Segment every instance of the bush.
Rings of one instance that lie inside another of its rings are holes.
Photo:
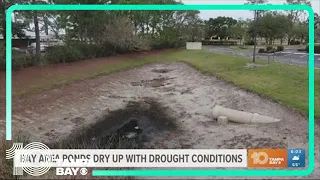
[[[273,50],[273,47],[271,46],[267,46],[266,49],[267,52],[269,52]]]
[[[87,59],[96,58],[109,56],[115,53],[116,49],[109,44],[105,43],[106,44],[89,44],[79,43],[73,45],[74,48],[79,50],[82,54],[82,58],[85,59]]]
[[[211,39],[211,41],[203,40],[202,43],[202,45],[227,45],[232,46],[237,45],[237,41],[225,40],[221,40],[223,41],[216,40],[212,41]]]
[[[81,60],[84,58],[83,52],[81,51],[80,51],[79,47],[77,47],[73,45],[67,45],[65,46],[58,46],[48,47],[45,56],[48,63],[58,63],[73,62]]]
[[[78,61],[86,59],[90,59],[94,58],[105,57],[118,53],[122,53],[131,52],[127,49],[117,48],[108,43],[100,44],[86,44],[77,42],[73,42],[71,43],[67,43],[67,45],[65,46],[55,46],[47,48],[47,50],[45,54],[45,57],[48,63],[65,63]]]
[[[320,45],[315,45],[314,48],[314,53],[320,54]],[[306,46],[305,52],[306,50],[309,54],[309,46]]]
[[[126,17],[115,17],[117,18],[110,19],[109,25],[106,26],[102,35],[100,39],[103,42],[107,42],[115,48],[113,49],[117,52],[123,53],[133,51],[139,51],[148,50],[150,45],[148,41],[141,37],[132,33],[135,29],[135,27],[133,23],[130,18]],[[176,42],[177,38],[170,38],[166,37],[171,41]]]
[[[151,45],[152,49],[157,49],[174,48],[180,48],[185,46],[185,41],[174,38],[175,39],[171,39],[159,37],[160,38],[157,38],[153,39]],[[209,43],[204,43],[206,42],[210,42],[208,41],[202,41],[203,45],[209,45]]]
[[[280,45],[276,47],[278,48],[276,50],[277,52],[282,51],[284,50],[284,46]]]
[[[271,49],[273,50],[268,51],[268,53],[273,53],[277,52],[275,48]]]
[[[5,47],[4,43],[0,43],[0,70],[5,70],[6,66],[5,51]]]
[[[28,56],[27,54],[21,52],[13,51],[12,52],[12,69],[14,70],[18,70],[22,68],[28,67],[32,65],[32,56]],[[5,70],[6,68],[5,44],[4,43],[0,43],[0,70]]]
[[[34,58],[33,56],[29,56],[25,54],[13,54],[12,57],[12,68],[13,70],[17,70],[31,66],[32,66],[32,58]]]
[[[265,49],[264,48],[260,48],[258,51],[258,53],[265,53]]]
[[[300,45],[301,42],[300,41],[292,40],[288,43],[291,45]]]
[[[250,41],[247,41],[243,44],[248,45],[254,45],[255,44],[253,40],[248,40]]]
[[[315,46],[314,49],[314,53],[320,54],[320,46]]]

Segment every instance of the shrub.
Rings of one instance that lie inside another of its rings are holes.
[[[104,32],[100,38],[103,42],[108,42],[108,44],[112,45],[112,46],[116,52],[124,53],[125,52],[135,51],[148,50],[150,45],[147,43],[150,43],[143,38],[133,34],[135,28],[133,23],[130,18],[126,17],[118,17],[116,18],[110,19],[110,23],[106,26],[105,27]],[[176,39],[169,38],[171,41],[176,42]]]
[[[300,45],[301,42],[300,41],[292,40],[288,43],[291,45]]]
[[[320,46],[315,46],[314,49],[314,53],[320,54]]]
[[[249,40],[244,43],[246,45],[254,45],[255,44],[253,40]]]
[[[28,56],[26,53],[15,51],[13,49],[12,54],[12,69],[14,70],[18,70],[22,68],[28,67],[32,65],[32,56]],[[0,70],[5,70],[6,68],[5,44],[4,43],[0,43]]]
[[[0,43],[0,70],[5,70],[6,66],[5,51],[5,47],[4,43]]]
[[[265,53],[265,49],[264,48],[260,48],[258,51],[258,53]]]
[[[267,52],[269,52],[273,50],[273,47],[271,46],[267,46],[266,49]]]
[[[152,39],[152,41],[151,45],[152,49],[157,49],[174,48],[180,48],[185,46],[185,41],[174,38],[170,39],[165,37],[158,37],[160,38],[156,38]],[[202,41],[203,45],[208,45],[210,44],[205,42],[211,42],[209,41]]]
[[[320,45],[315,45],[314,48],[314,53],[320,54]],[[309,45],[308,47],[307,45],[305,50],[308,52],[309,52]]]
[[[111,45],[107,44],[88,44],[80,43],[76,43],[72,45],[75,49],[79,50],[82,54],[82,58],[85,59],[97,58],[102,57],[109,56],[112,54],[113,54],[114,49]]]
[[[280,45],[276,47],[278,48],[276,50],[277,52],[282,51],[284,50],[284,46]]]
[[[110,44],[111,43],[97,44],[86,44],[78,42],[77,42],[66,43],[68,44],[65,46],[57,46],[49,47],[46,52],[45,57],[48,63],[65,63],[79,61],[81,60],[94,58],[105,57],[118,53],[122,53],[131,52],[127,49],[124,49],[119,47],[117,48]]]
[[[267,52],[269,53],[273,53],[277,52],[275,48],[274,48],[269,51]]]
[[[12,57],[12,69],[15,70],[19,70],[19,69],[27,67],[32,66],[32,58],[34,58],[33,56],[29,56],[25,54],[13,54]]]
[[[70,45],[62,46],[58,46],[48,47],[46,53],[46,58],[49,64],[50,63],[58,63],[73,62],[81,60],[84,58],[83,54],[80,50],[79,48],[74,45],[68,44]]]
[[[202,40],[202,45],[227,45],[232,46],[237,45],[237,41],[226,40],[218,41],[220,40],[210,41],[204,40],[203,42]]]

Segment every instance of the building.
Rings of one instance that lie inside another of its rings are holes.
[[[33,43],[37,42],[36,41],[35,32],[25,31],[27,38],[21,39],[17,37],[13,37],[12,40],[12,47],[16,47],[18,48],[25,49],[30,45]],[[46,44],[44,45],[49,46],[62,43],[61,40],[56,39],[54,34],[52,32],[47,35],[46,34],[41,32],[40,35],[40,40],[41,44]],[[4,40],[2,35],[0,35],[0,42],[6,40]]]

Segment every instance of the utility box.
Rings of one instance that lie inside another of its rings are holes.
[[[202,42],[187,42],[186,45],[186,49],[201,50],[202,48]]]

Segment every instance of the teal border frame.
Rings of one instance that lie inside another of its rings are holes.
[[[310,6],[304,5],[229,5],[216,5],[212,4],[196,5],[139,5],[97,5],[89,4],[87,5],[13,5],[7,10],[6,17],[6,96],[6,140],[12,140],[12,90],[12,39],[12,27],[11,16],[14,11],[25,10],[40,10],[44,11],[61,10],[90,10],[94,11],[99,10],[303,10],[308,12],[309,16],[309,78],[309,155],[309,159],[308,169],[298,170],[219,170],[92,170],[92,176],[306,176],[312,173],[314,169],[314,11]]]

